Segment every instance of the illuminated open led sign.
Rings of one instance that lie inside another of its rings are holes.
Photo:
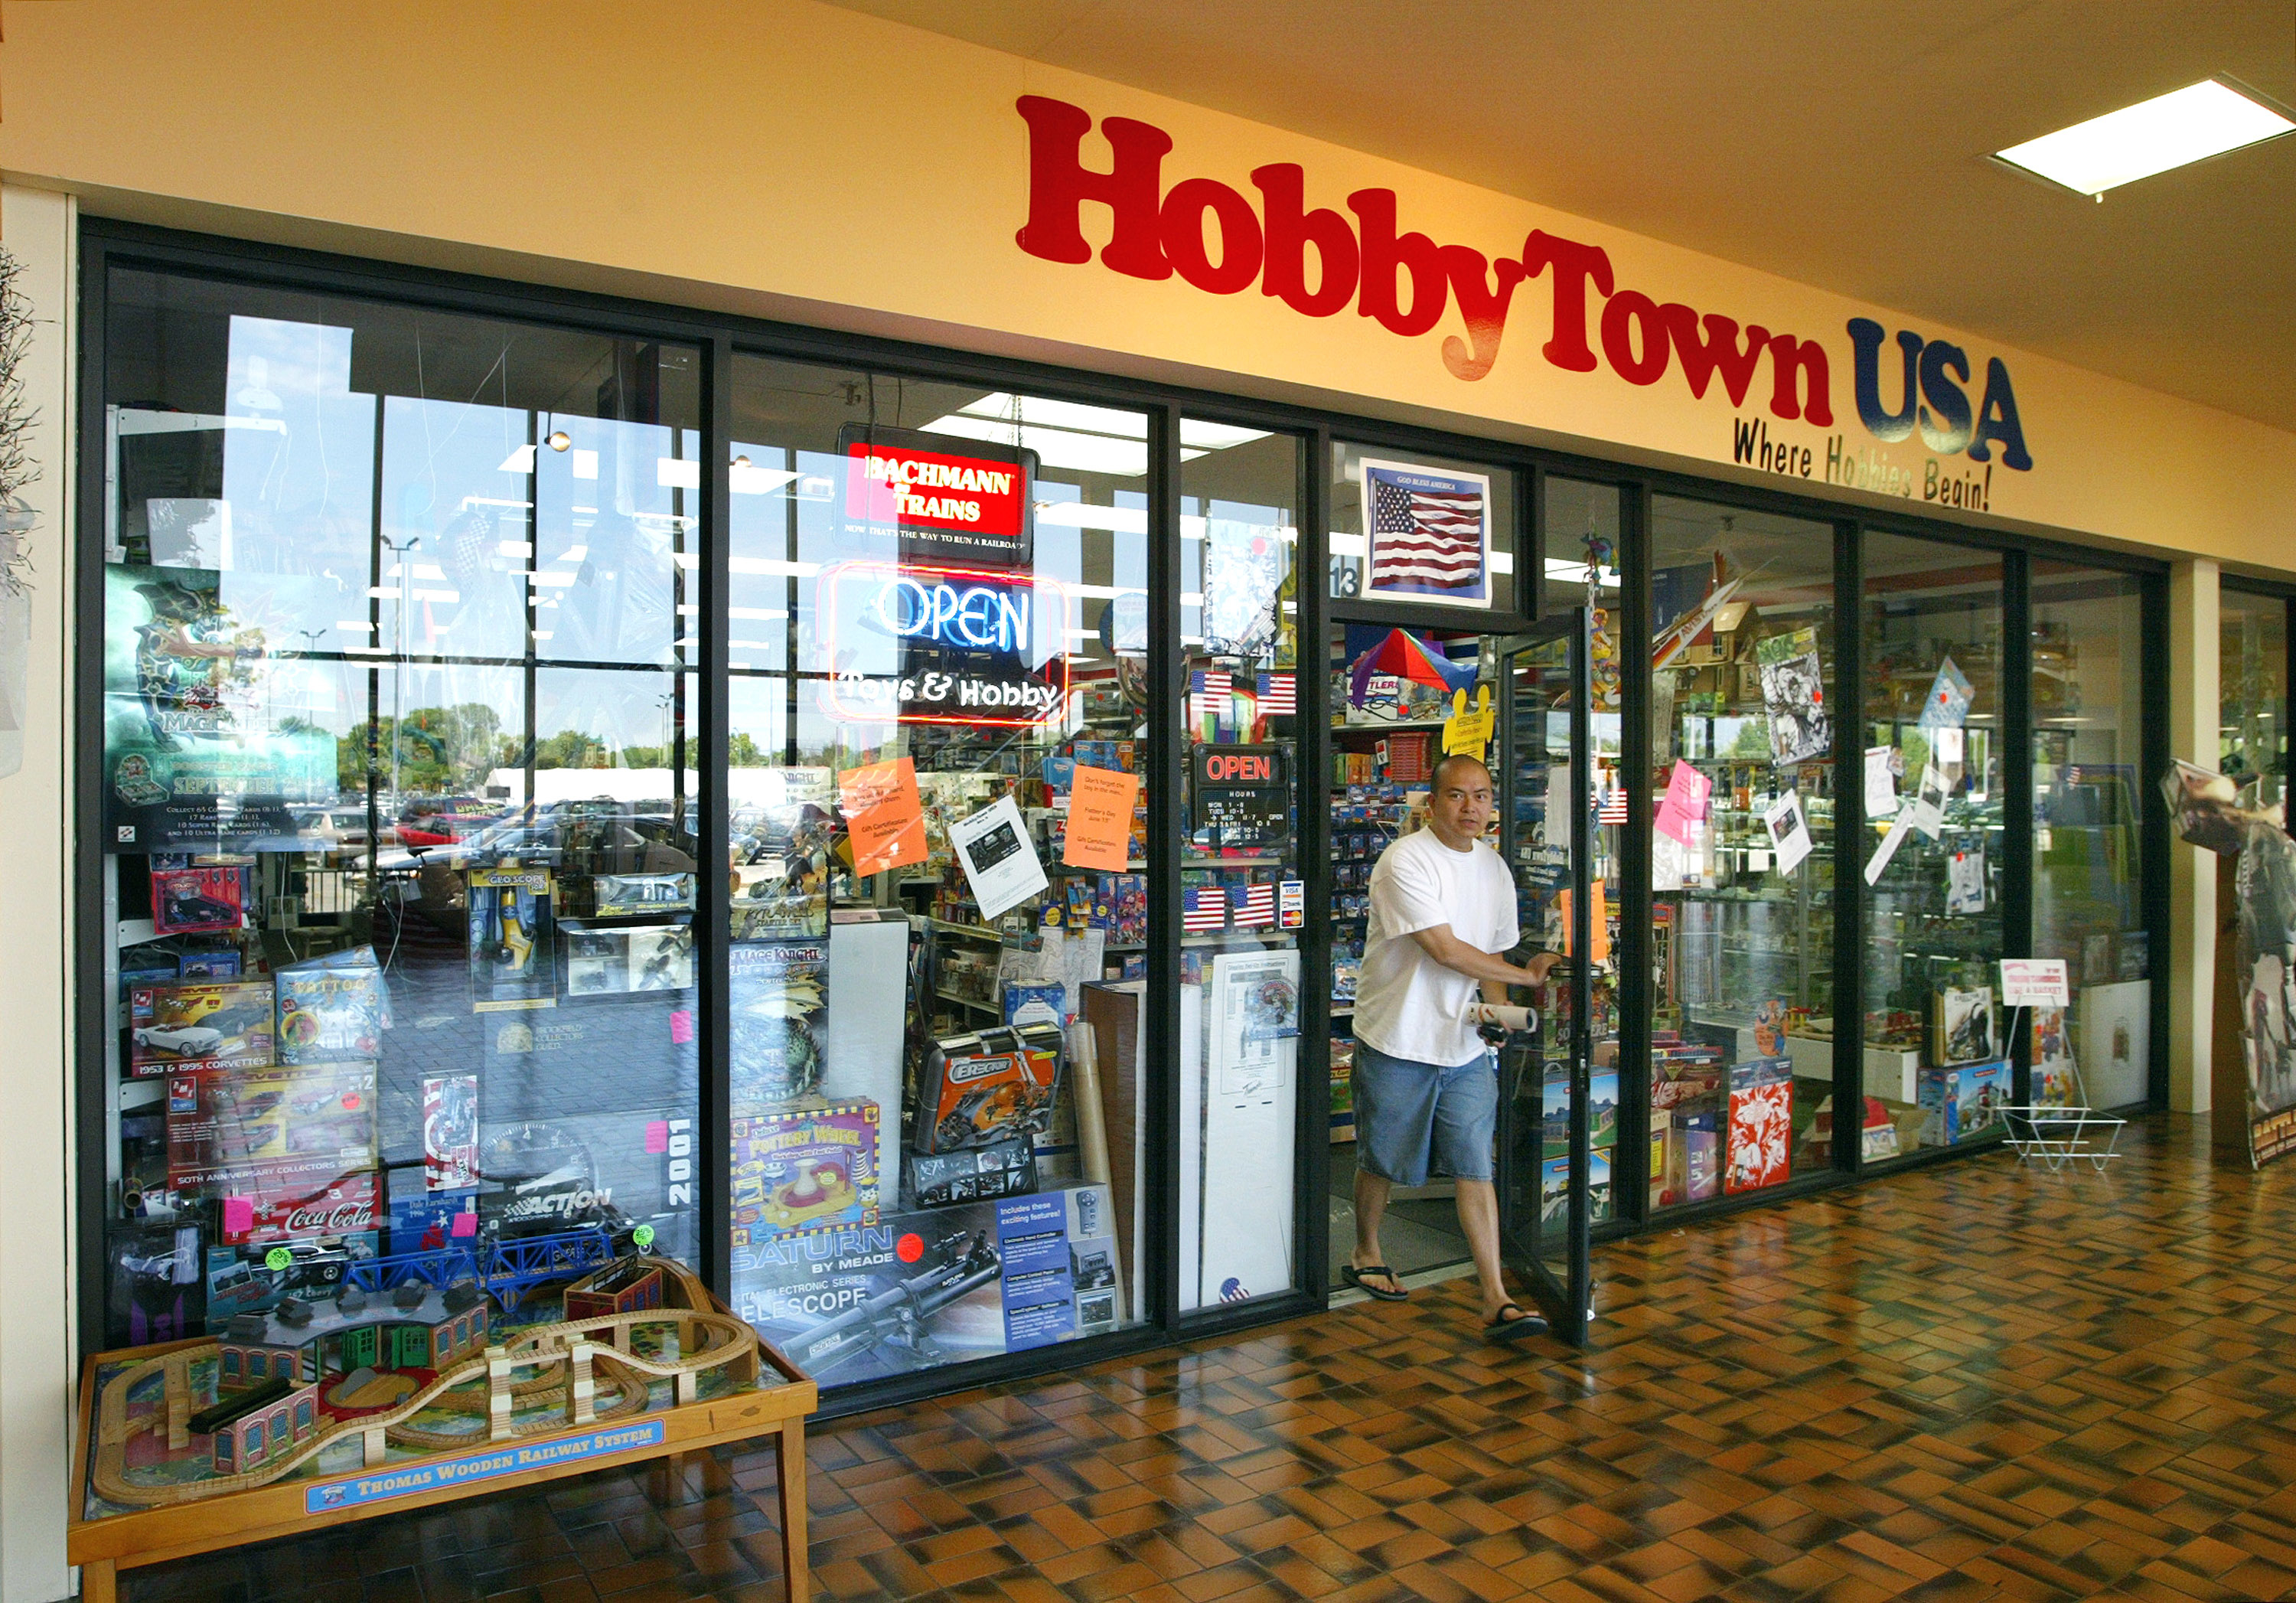
[[[850,721],[951,724],[990,728],[1029,728],[1062,714],[1070,688],[1066,645],[1071,600],[1064,585],[1033,574],[858,560],[825,568],[817,581],[816,611],[831,673],[823,697],[832,716]]]

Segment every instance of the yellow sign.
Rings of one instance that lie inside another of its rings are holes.
[[[1452,713],[1444,720],[1442,734],[1443,751],[1446,756],[1462,752],[1480,758],[1492,736],[1496,718],[1490,706],[1491,694],[1488,683],[1477,686],[1477,710],[1469,713],[1465,690],[1454,691]]]

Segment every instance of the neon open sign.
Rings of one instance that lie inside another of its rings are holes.
[[[1013,655],[1025,654],[1033,640],[1029,622],[1030,590],[1004,584],[970,584],[922,573],[900,572],[880,585],[871,611],[888,631],[903,638],[923,639],[960,649],[988,650]]]
[[[1064,712],[1070,690],[1065,635],[1070,608],[1065,588],[1038,576],[868,561],[839,563],[822,572],[819,593],[824,645],[830,669],[823,699],[832,714],[840,719],[1013,728],[1033,727]]]

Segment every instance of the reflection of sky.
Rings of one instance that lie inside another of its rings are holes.
[[[275,647],[340,648],[334,622],[364,615],[372,489],[374,399],[348,390],[351,341],[349,329],[236,316],[230,318],[225,415],[279,426],[226,430],[222,492],[231,512],[231,555],[222,588],[226,600],[266,629]]]

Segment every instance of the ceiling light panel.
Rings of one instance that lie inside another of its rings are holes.
[[[2105,114],[1997,152],[1998,159],[2081,193],[2099,198],[2106,190],[2290,133],[2296,126],[2288,117],[2218,81],[2208,80]]]

